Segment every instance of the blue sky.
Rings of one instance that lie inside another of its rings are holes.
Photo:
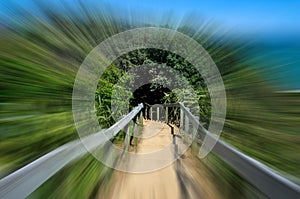
[[[268,43],[270,52],[274,54],[274,60],[278,59],[277,64],[292,63],[286,66],[279,72],[278,81],[283,83],[283,89],[300,89],[300,9],[300,0],[253,0],[249,1],[243,0],[81,0],[85,4],[89,4],[93,7],[100,6],[104,3],[110,5],[111,8],[115,8],[121,16],[132,12],[142,15],[147,12],[151,17],[160,16],[165,13],[165,16],[177,17],[176,21],[186,14],[193,13],[208,19],[210,19],[233,32],[238,32],[243,34],[253,40],[257,39],[261,42]],[[14,20],[14,5],[16,4],[32,13],[38,13],[32,0],[6,0],[0,1],[0,19],[2,24],[9,20]],[[51,6],[55,6],[55,9],[61,9],[61,0],[36,0],[45,2]],[[76,9],[77,4],[72,0],[62,0],[67,4]],[[167,15],[171,13],[174,15]]]
[[[270,32],[274,31],[279,32],[292,32],[296,31],[300,33],[300,0],[253,0],[249,1],[237,0],[190,0],[186,1],[182,0],[175,1],[169,0],[153,0],[149,1],[141,0],[129,0],[127,1],[117,0],[104,1],[109,2],[113,5],[117,5],[124,8],[147,10],[151,10],[157,12],[162,12],[173,11],[177,13],[183,13],[194,12],[202,15],[207,18],[216,20],[218,22],[233,28],[242,29],[246,31],[263,32]]]
[[[86,0],[88,1],[81,1],[88,4],[100,4],[104,2],[109,4],[117,8],[141,12],[145,11],[149,11],[153,13],[163,13],[172,11],[178,15],[182,15],[191,12],[197,13],[209,19],[212,19],[230,28],[242,30],[249,32],[260,33],[268,32],[287,33],[300,33],[300,0],[253,0],[249,1],[241,0],[104,0],[96,1]],[[10,6],[8,2],[17,2],[23,7],[34,10],[33,4],[31,0],[11,0],[9,1],[1,1],[0,6],[0,11],[2,15],[6,13]],[[52,2],[48,4],[53,4],[53,2],[59,2],[59,0],[49,1],[41,0],[45,2]],[[75,5],[73,0],[62,0]]]

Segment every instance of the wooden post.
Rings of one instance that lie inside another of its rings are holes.
[[[134,121],[130,121],[127,126],[126,137],[125,135],[124,146],[124,147],[127,152],[129,149],[130,144],[130,140],[132,133],[133,127],[132,122]]]
[[[157,116],[156,120],[159,121],[160,120],[159,115],[159,107],[157,107]]]
[[[141,125],[142,127],[143,125],[143,112],[141,111],[140,113],[139,122]]]
[[[150,107],[150,120],[153,120],[152,113],[152,107]]]
[[[137,124],[138,123],[134,122],[133,127],[133,144],[136,148],[138,141],[138,137],[137,137],[139,132],[138,129],[139,129]]]
[[[193,131],[192,137],[193,141],[191,145],[191,149],[192,157],[196,157],[198,153],[197,148],[198,144],[197,143],[197,133],[198,127],[192,126],[193,130],[192,133]]]
[[[180,128],[182,132],[184,129],[183,125],[184,119],[184,113],[181,107],[180,108]]]
[[[127,125],[127,128],[125,134],[126,132],[124,143],[125,146],[129,145],[128,144],[128,134],[129,136],[131,126],[130,125],[130,121]]]
[[[189,131],[189,119],[187,115],[185,117],[185,122],[184,129],[185,133],[190,134]]]
[[[166,123],[170,122],[168,120],[168,107],[166,107],[166,110],[165,121]]]
[[[187,115],[185,115],[185,119],[184,130],[184,136],[186,140],[187,143],[189,143],[189,133],[190,135],[189,129],[190,131],[189,126],[189,119]]]

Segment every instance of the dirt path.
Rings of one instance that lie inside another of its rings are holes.
[[[184,156],[172,164],[162,169],[148,173],[136,174],[115,171],[109,190],[104,194],[103,190],[98,193],[98,198],[127,199],[186,199],[193,198],[198,199],[205,198],[220,198],[217,193],[213,188],[212,183],[209,179],[209,176],[203,172],[197,163],[192,158],[191,152],[187,152]],[[161,149],[173,142],[174,137],[171,134],[171,128],[167,125],[163,123],[150,121],[144,121],[143,133],[137,150],[138,153],[147,153],[156,151]],[[178,129],[174,128],[175,135],[178,134]]]

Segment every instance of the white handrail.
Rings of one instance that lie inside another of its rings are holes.
[[[265,165],[242,153],[233,147],[221,140],[216,140],[216,143],[212,151],[230,165],[240,174],[254,186],[263,193],[267,196],[273,199],[291,199],[300,198],[300,186],[292,182],[276,173],[270,168]],[[180,107],[192,123],[193,127],[197,129],[203,133],[211,139],[217,139],[202,126],[197,118],[181,103],[179,103]]]
[[[88,136],[79,140],[73,141],[59,147],[16,171],[12,173],[0,180],[0,199],[10,199],[25,198],[29,195],[52,176],[65,166],[76,159],[77,159],[88,153],[87,149],[84,147],[87,146],[90,151],[105,143],[114,136],[123,128],[140,112],[143,107],[143,104],[139,104],[138,106],[127,115],[119,121],[109,128]]]
[[[26,197],[52,176],[66,165],[75,160],[83,156],[87,151],[84,145],[90,149],[94,149],[107,141],[114,136],[130,122],[141,110],[143,108],[143,104],[139,104],[138,106],[122,119],[109,128],[97,133],[88,136],[80,140],[77,140],[66,144],[52,151],[0,180],[0,199],[22,198]],[[281,176],[265,165],[242,153],[225,142],[218,140],[212,151],[229,164],[246,179],[268,197],[276,199],[300,198],[300,186]],[[177,104],[172,104],[172,106],[180,106],[184,113],[189,119],[194,127],[212,139],[215,139],[213,135],[204,128],[196,117],[192,115],[190,111],[181,103]]]

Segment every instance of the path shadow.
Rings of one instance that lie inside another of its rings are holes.
[[[174,135],[174,127],[168,123],[167,124],[171,129],[171,134]]]
[[[173,128],[173,138],[172,143],[174,146],[174,158],[176,158],[176,160],[174,163],[174,168],[176,176],[180,189],[180,198],[189,199],[200,198],[204,198],[204,194],[202,193],[200,188],[197,184],[193,179],[194,176],[191,176],[187,168],[192,169],[191,166],[192,168],[191,164],[189,167],[189,163],[190,159],[184,154],[180,154],[178,150],[178,142],[180,142],[182,138],[182,136],[178,134],[174,134],[174,126]],[[188,151],[184,152],[188,154]]]

